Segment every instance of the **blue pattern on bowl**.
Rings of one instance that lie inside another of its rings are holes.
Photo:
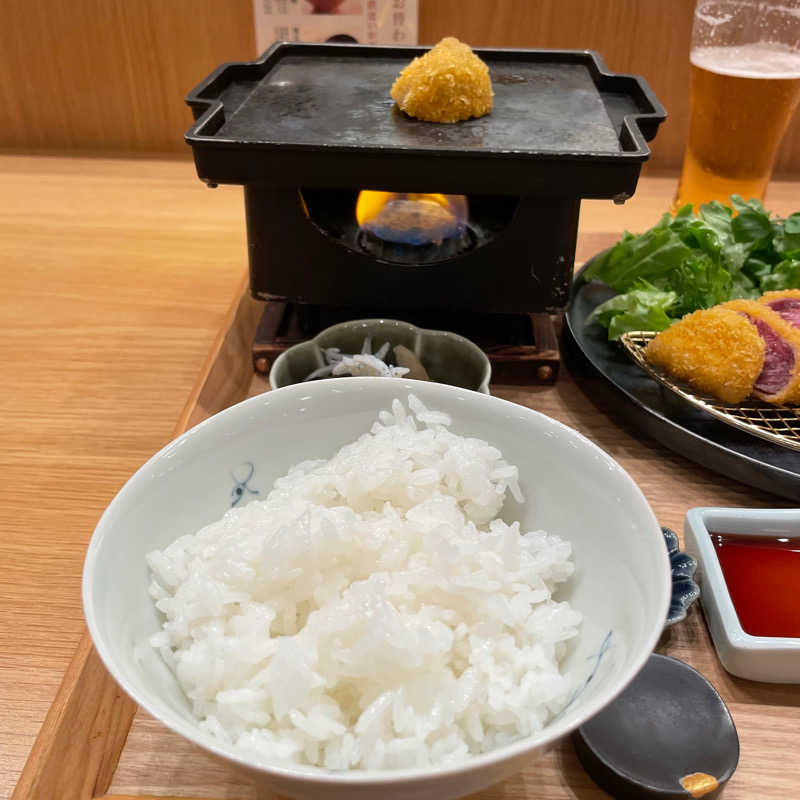
[[[552,722],[561,717],[570,707],[583,693],[595,677],[605,656],[611,648],[613,631],[609,630],[602,642],[598,651],[590,655],[587,659],[588,662],[592,662],[589,672],[586,676],[575,689],[565,704],[551,721]]]
[[[686,618],[688,608],[700,597],[700,589],[693,579],[697,564],[696,560],[690,555],[680,550],[678,537],[670,528],[662,527],[662,532],[669,556],[672,576],[672,594],[667,617],[664,624],[665,629]],[[569,708],[583,693],[595,677],[604,657],[611,648],[613,631],[608,631],[597,653],[592,654],[588,659],[592,664],[587,675],[574,691],[565,705],[557,715],[556,719],[565,713]]]
[[[697,600],[700,594],[700,589],[693,579],[697,564],[696,560],[690,555],[680,550],[677,536],[670,528],[661,527],[670,560],[672,576],[672,596],[665,626],[668,627],[686,618],[688,608]]]
[[[245,462],[235,469],[230,471],[230,476],[234,483],[233,487],[230,494],[230,507],[232,508],[239,504],[247,492],[254,495],[259,494],[259,490],[251,488],[248,483],[253,476],[255,469],[253,462]],[[243,478],[237,476],[237,470],[240,476],[246,471],[247,474]]]

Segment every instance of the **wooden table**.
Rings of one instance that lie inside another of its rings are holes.
[[[83,630],[79,583],[84,550],[100,513],[128,476],[169,438],[243,274],[246,258],[242,193],[236,186],[209,191],[197,179],[189,161],[85,159],[0,156],[0,318],[3,324],[0,464],[0,557],[3,568],[0,597],[0,797],[9,798]],[[565,373],[556,386],[526,392],[527,403],[581,430],[623,463],[642,488],[661,522],[680,531],[686,509],[694,505],[784,506],[783,502],[705,470],[625,428],[589,400]],[[698,666],[724,694],[739,725],[742,748],[740,767],[725,795],[730,798],[788,798],[800,795],[796,764],[800,749],[800,689],[747,682],[727,675],[712,656],[698,663],[693,653],[706,632],[696,607],[693,625],[681,625],[672,632],[668,650]],[[176,746],[157,723],[138,716],[110,790],[120,796],[140,793],[250,799],[249,787],[231,780],[228,771],[191,747]],[[624,228],[636,231],[649,227],[670,204],[674,178],[643,178],[635,197],[621,208],[607,201],[585,201],[581,215],[578,261],[614,241]],[[586,778],[555,779],[549,788],[523,781],[508,785],[502,796],[599,798]],[[766,205],[784,215],[800,207],[798,184],[775,183]],[[508,399],[522,398],[523,390],[505,387],[498,392]],[[758,725],[749,723],[758,703]]]

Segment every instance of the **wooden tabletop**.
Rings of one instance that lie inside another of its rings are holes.
[[[0,352],[0,464],[0,561],[0,799],[9,797],[83,630],[79,585],[84,552],[98,517],[128,476],[168,440],[246,266],[243,203],[238,186],[208,190],[197,180],[190,161],[61,158],[0,156],[0,318],[5,339]],[[583,431],[624,463],[643,490],[662,523],[680,530],[686,509],[692,505],[786,505],[777,499],[722,478],[647,441],[641,446],[566,381],[540,391],[538,407]],[[636,232],[652,225],[668,207],[675,188],[674,178],[642,178],[636,196],[621,208],[608,201],[587,201],[582,206],[578,261],[612,242],[625,228]],[[755,687],[768,697],[775,730],[796,731],[794,740],[762,741],[779,769],[779,750],[788,745],[797,757],[800,716],[796,694]],[[800,206],[798,184],[775,182],[765,205],[778,214],[789,214]],[[747,704],[750,682],[732,682],[716,664],[706,665],[737,703]],[[792,764],[781,783],[788,798],[800,785]],[[741,730],[744,760],[754,756],[745,732]],[[119,791],[127,790],[121,773]],[[514,400],[514,389],[502,394]]]

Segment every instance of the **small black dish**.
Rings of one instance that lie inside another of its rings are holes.
[[[733,721],[725,704],[711,684],[698,672],[680,660],[654,653],[644,667],[619,697],[575,732],[572,739],[581,764],[596,783],[618,800],[653,798],[664,800],[695,797],[707,800],[718,797],[739,763],[739,740]]]

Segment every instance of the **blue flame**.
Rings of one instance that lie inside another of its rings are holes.
[[[468,206],[466,197],[462,195],[433,195],[398,193],[393,193],[373,218],[364,220],[362,227],[384,241],[417,246],[421,245],[438,244],[447,239],[462,235],[467,224]]]

